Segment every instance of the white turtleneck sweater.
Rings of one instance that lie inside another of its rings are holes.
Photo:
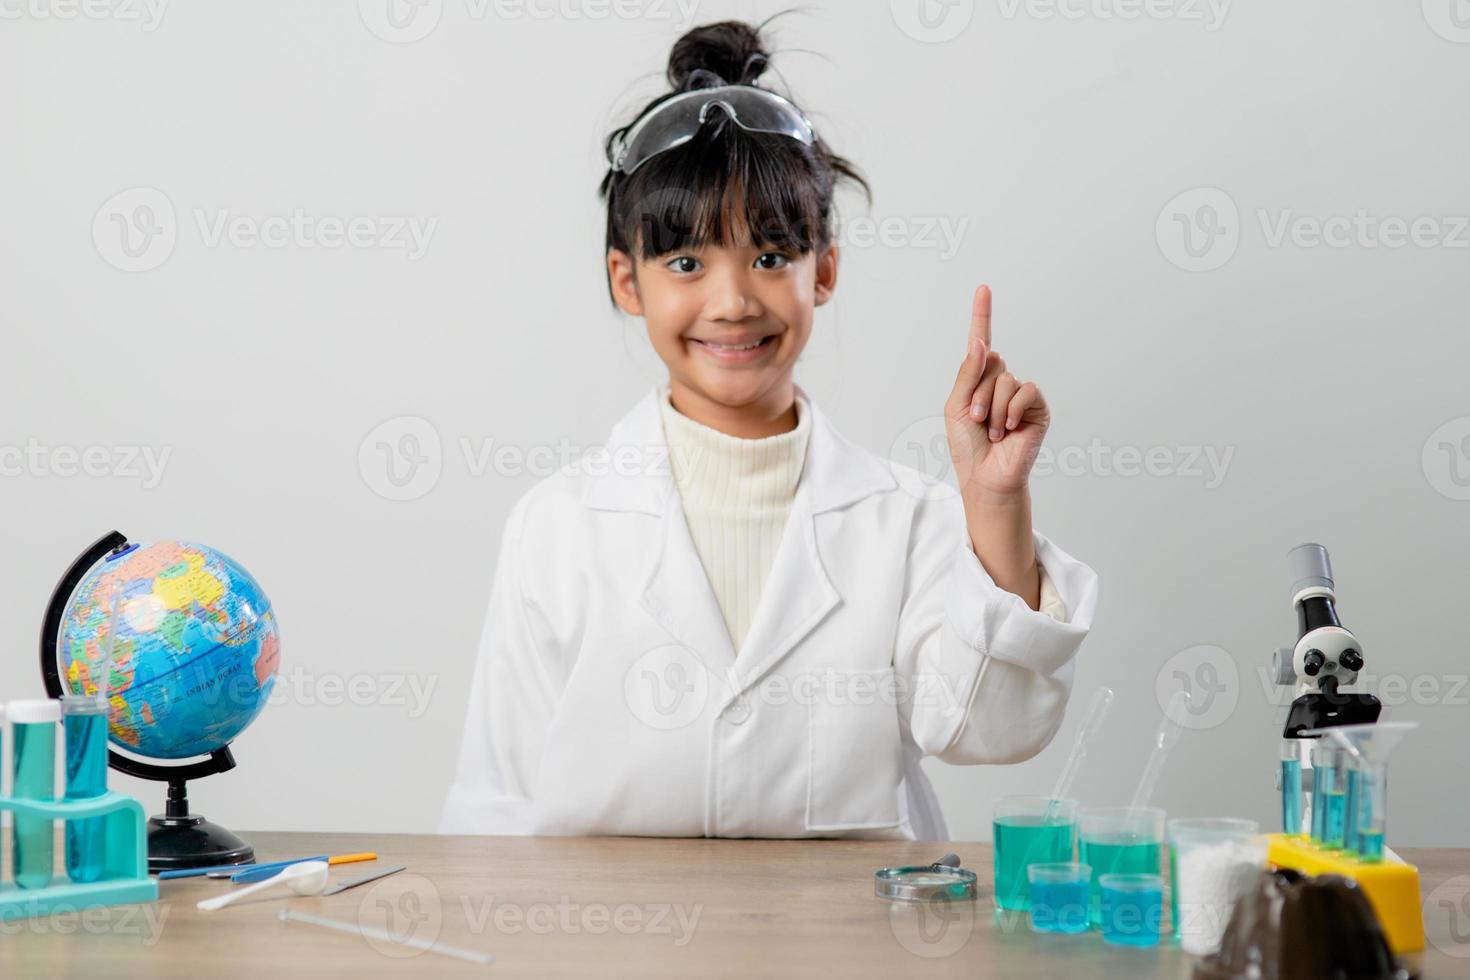
[[[696,550],[716,598],[736,652],[742,647],[782,535],[801,474],[811,427],[809,408],[801,394],[796,396],[797,426],[791,431],[753,440],[732,436],[692,420],[675,409],[666,390],[659,403],[673,474]],[[1040,611],[1065,622],[1067,612],[1053,583],[1042,569]]]

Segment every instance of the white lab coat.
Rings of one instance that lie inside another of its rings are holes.
[[[457,774],[442,812],[441,833],[947,839],[948,833],[934,790],[918,764],[925,753],[958,764],[1013,763],[1028,759],[1047,745],[1059,727],[1071,686],[1076,652],[1094,617],[1098,580],[1093,570],[1034,532],[1037,557],[1067,607],[1067,622],[1044,615],[994,584],[972,550],[959,498],[929,478],[878,457],[840,437],[815,404],[804,469],[745,644],[735,651],[688,529],[668,462],[657,402],[666,389],[657,385],[613,428],[600,461],[541,481],[515,504],[505,524],[481,646],[474,670]]]

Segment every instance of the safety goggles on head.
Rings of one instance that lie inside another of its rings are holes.
[[[608,150],[608,158],[613,170],[631,174],[652,156],[683,144],[693,138],[708,119],[711,108],[717,106],[734,122],[746,131],[784,135],[811,146],[816,138],[809,121],[791,102],[772,92],[750,85],[726,85],[680,93],[655,106],[612,142]]]

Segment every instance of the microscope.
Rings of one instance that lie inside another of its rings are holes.
[[[1297,620],[1297,642],[1274,653],[1272,670],[1275,683],[1295,689],[1282,734],[1278,782],[1281,793],[1282,832],[1268,835],[1267,863],[1308,876],[1336,875],[1353,880],[1370,902],[1391,950],[1397,955],[1416,954],[1425,948],[1418,871],[1385,847],[1387,784],[1386,761],[1399,739],[1418,724],[1411,721],[1379,722],[1382,704],[1373,694],[1349,691],[1366,664],[1361,642],[1339,620],[1333,575],[1327,550],[1318,543],[1303,543],[1288,553],[1292,600]]]
[[[1283,733],[1285,739],[1320,738],[1302,734],[1306,731],[1344,725],[1376,723],[1381,711],[1381,702],[1372,694],[1347,692],[1341,689],[1353,684],[1365,664],[1361,643],[1341,622],[1337,614],[1335,586],[1327,548],[1317,543],[1303,543],[1288,552],[1292,599],[1298,623],[1298,640],[1293,648],[1282,648],[1273,653],[1273,673],[1276,684],[1295,687],[1299,696],[1292,702]]]

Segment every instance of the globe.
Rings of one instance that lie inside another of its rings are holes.
[[[131,546],[94,565],[74,590],[63,612],[56,657],[63,684],[74,694],[96,694],[105,682],[112,742],[147,758],[174,760],[211,753],[227,745],[256,718],[268,700],[277,673],[280,648],[278,627],[270,602],[255,579],[240,564],[213,548],[173,539]]]

